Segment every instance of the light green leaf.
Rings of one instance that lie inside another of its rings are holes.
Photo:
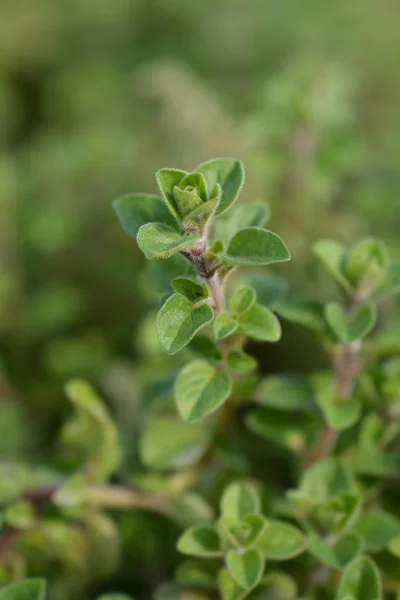
[[[290,559],[302,553],[306,547],[306,539],[303,533],[296,527],[283,521],[273,520],[268,520],[267,526],[262,535],[257,541],[256,546],[267,560],[271,560],[282,561]]]
[[[371,330],[375,323],[376,317],[376,312],[373,306],[365,303],[359,306],[355,314],[350,317],[346,314],[341,306],[335,302],[331,302],[325,306],[325,317],[332,331],[342,343],[348,344],[352,342],[363,338]]]
[[[178,419],[160,416],[152,419],[146,424],[142,432],[139,445],[140,456],[145,466],[155,469],[179,469],[187,467],[197,461],[207,449],[212,432],[210,428],[197,423],[190,426]]]
[[[268,308],[255,304],[252,308],[242,315],[239,320],[240,330],[251,338],[260,341],[264,341],[275,342],[279,340],[281,336],[281,327],[278,318]]]
[[[230,377],[226,372],[218,370],[204,360],[197,360],[187,364],[180,372],[175,383],[175,398],[179,412],[184,420],[189,421],[195,421],[215,411],[230,395],[232,383]]]
[[[367,552],[379,552],[385,549],[392,539],[400,535],[400,520],[389,513],[382,510],[371,510],[363,514],[353,529],[360,534],[365,539],[365,548]]]
[[[157,222],[166,224],[172,226],[176,225],[176,221],[171,215],[162,201],[160,197],[154,195],[140,194],[130,194],[120,197],[113,201],[112,205],[124,230],[131,236],[136,238],[138,231],[142,225],[151,222]]]
[[[246,312],[255,304],[256,300],[256,294],[255,289],[249,286],[245,285],[236,289],[230,301],[230,310],[234,313],[240,315]]]
[[[255,514],[248,514],[239,521],[237,519],[235,515],[229,514],[224,515],[219,521],[222,533],[226,535],[227,539],[236,546],[249,548],[254,546],[263,533],[267,525],[267,520],[262,515],[254,513]]]
[[[322,526],[329,532],[337,534],[342,534],[352,526],[359,516],[361,508],[361,497],[356,493],[347,491],[343,491],[321,504],[316,510],[315,517]]]
[[[375,298],[379,300],[390,297],[396,294],[400,293],[400,262],[395,262],[389,266],[386,276],[385,280],[379,289],[375,292]]]
[[[172,280],[171,285],[174,291],[184,296],[192,303],[194,303],[209,296],[209,291],[206,285],[185,277],[178,277]]]
[[[239,374],[245,374],[251,372],[257,368],[257,360],[243,351],[237,350],[232,350],[228,355],[227,359],[228,363],[228,367],[231,372]]]
[[[198,526],[187,529],[179,539],[177,545],[178,550],[185,555],[209,558],[222,556],[222,542],[218,531],[216,528],[209,526]]]
[[[196,167],[195,171],[201,173],[204,177],[207,187],[208,197],[212,197],[213,191],[218,183],[222,188],[222,195],[216,211],[217,215],[222,213],[230,207],[236,200],[244,183],[244,168],[243,163],[239,160],[231,158],[218,158],[207,161],[201,164]]]
[[[258,266],[281,262],[290,260],[290,254],[282,239],[276,234],[268,230],[256,227],[242,228],[230,241],[226,251],[223,257],[227,263],[251,266],[259,265]]]
[[[188,248],[195,242],[200,239],[200,235],[182,235],[171,227],[160,223],[147,223],[140,228],[137,237],[137,243],[147,259],[167,258],[178,252]]]
[[[346,253],[345,247],[340,243],[336,241],[327,239],[323,239],[316,242],[312,247],[314,252],[327,270],[346,291],[350,293],[352,292],[352,288],[351,284],[346,277],[344,271],[344,264]]]
[[[85,458],[84,469],[87,478],[93,480],[101,480],[116,470],[120,463],[121,457],[121,450],[118,431],[105,405],[92,387],[83,380],[72,380],[66,384],[66,393],[75,408],[77,418],[67,422],[62,431],[62,441],[70,446],[78,448]]]
[[[180,181],[179,188],[183,190],[192,190],[196,191],[202,202],[207,202],[208,198],[206,183],[204,178],[202,174],[197,172],[193,172],[188,174]]]
[[[321,563],[329,567],[337,570],[342,569],[357,556],[363,551],[364,547],[362,537],[356,533],[350,532],[340,537],[336,543],[332,544],[313,533],[310,534],[307,539],[307,550],[313,557]]]
[[[213,223],[213,237],[221,240],[227,245],[230,239],[240,230],[245,227],[260,227],[265,225],[269,218],[270,212],[268,205],[263,202],[249,202],[236,205],[227,212],[215,219]]]
[[[398,558],[400,558],[400,535],[397,535],[390,540],[388,544],[388,551],[394,556]]]
[[[0,589],[0,600],[45,600],[46,588],[46,582],[41,579],[26,579],[8,585]]]
[[[311,412],[315,411],[314,394],[312,386],[307,378],[297,375],[277,375],[262,379],[256,395],[256,399],[261,405],[284,411],[290,411]]]
[[[362,410],[362,404],[359,397],[354,395],[344,399],[338,398],[336,388],[336,383],[335,379],[331,373],[321,372],[312,376],[312,380],[315,388],[315,398],[324,415],[326,421],[331,428],[338,430],[343,430],[355,424],[360,418]]]
[[[22,530],[27,529],[33,525],[35,518],[35,513],[32,506],[29,502],[21,500],[11,504],[6,507],[3,512],[3,518],[5,523],[13,528]]]
[[[202,525],[207,524],[213,519],[213,511],[209,504],[205,501],[203,497],[198,494],[191,492],[170,496],[166,501],[166,511],[171,519],[177,522],[182,527],[190,527],[194,525]]]
[[[164,349],[170,354],[174,354],[187,345],[197,332],[204,326],[212,321],[214,315],[210,306],[205,304],[195,307],[182,295],[175,293],[167,300],[157,315],[157,331],[160,342]]]
[[[213,328],[216,339],[223,339],[235,333],[239,326],[238,322],[226,311],[221,311],[217,316],[213,324]]]
[[[339,585],[337,596],[337,600],[347,600],[350,598],[356,600],[382,600],[382,589],[380,573],[376,565],[372,559],[366,556],[359,556],[347,565],[342,575]]]
[[[307,551],[317,560],[321,563],[331,568],[336,569],[340,569],[341,565],[333,547],[330,545],[323,539],[314,533],[310,533],[307,539]]]
[[[181,219],[181,214],[176,200],[173,193],[174,187],[179,185],[184,177],[189,173],[178,169],[161,169],[156,174],[156,179],[163,196],[165,202],[170,212],[180,223]]]
[[[339,493],[343,491],[350,491],[354,490],[355,486],[354,478],[349,468],[337,458],[331,457],[320,461],[311,466],[304,472],[300,481],[300,489],[305,496],[321,501],[327,500]]]
[[[346,258],[344,269],[347,277],[357,289],[360,296],[366,298],[383,282],[388,268],[388,261],[389,261],[385,244],[379,240],[368,238],[363,240],[354,247],[351,250]]]
[[[230,573],[227,569],[221,569],[218,579],[218,586],[221,596],[222,600],[242,600],[248,595],[250,590],[246,590],[237,584]]]
[[[175,574],[175,580],[180,584],[184,586],[212,588],[216,585],[219,567],[215,562],[189,559],[180,562]]]
[[[244,482],[234,482],[226,488],[222,497],[220,505],[220,510],[222,515],[228,515],[232,516],[239,521],[246,517],[247,515],[260,513],[261,507],[261,503],[259,495],[255,489],[250,483]]]
[[[229,571],[238,585],[245,589],[250,589],[256,586],[261,579],[263,572],[265,562],[261,554],[258,550],[253,548],[242,552],[233,549],[228,552],[226,559],[226,563]]]

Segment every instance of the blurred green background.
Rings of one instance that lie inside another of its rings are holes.
[[[271,228],[283,236],[292,252],[292,263],[280,269],[297,293],[329,296],[333,288],[321,278],[310,252],[311,241],[326,235],[349,241],[364,235],[383,236],[394,256],[399,255],[400,130],[400,4],[394,0],[301,0],[0,0],[0,356],[2,367],[0,386],[0,453],[6,456],[27,453],[42,460],[55,438],[67,408],[62,389],[66,379],[80,375],[99,385],[123,421],[135,402],[135,390],[150,355],[160,366],[166,361],[151,334],[152,318],[142,320],[159,301],[147,291],[143,257],[118,224],[109,204],[115,196],[133,191],[156,192],[154,172],[162,166],[188,168],[215,156],[236,156],[244,161],[248,180],[241,198],[269,201],[272,213]],[[296,353],[305,338],[292,331],[274,354],[262,347],[259,351],[265,369],[305,368],[316,363],[315,351]]]

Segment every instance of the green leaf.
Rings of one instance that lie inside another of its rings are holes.
[[[268,230],[256,227],[242,228],[230,241],[225,254],[223,256],[225,261],[229,263],[250,266],[261,266],[290,260],[290,254],[282,239],[276,234]]]
[[[312,249],[323,265],[327,270],[346,291],[350,293],[352,292],[352,287],[345,275],[344,270],[344,264],[346,253],[345,247],[340,243],[336,241],[327,239],[323,239],[318,241],[313,245]]]
[[[360,514],[361,506],[361,497],[356,493],[347,491],[343,491],[321,504],[316,510],[315,517],[324,528],[331,533],[342,534],[354,524]]]
[[[222,311],[216,316],[213,326],[214,334],[217,339],[223,339],[235,333],[239,326],[238,322],[226,311]]]
[[[218,158],[207,161],[201,164],[196,167],[195,172],[201,173],[204,177],[207,187],[208,197],[211,197],[214,189],[218,183],[222,189],[222,195],[216,211],[217,216],[227,210],[236,200],[244,183],[245,176],[243,163],[239,160],[230,158]]]
[[[324,314],[324,306],[318,302],[294,298],[288,298],[273,306],[278,315],[289,322],[303,327],[318,335],[323,335],[326,330],[326,326]]]
[[[186,555],[209,558],[222,556],[222,543],[218,531],[215,527],[207,526],[199,526],[197,527],[193,527],[185,531],[178,541],[177,548],[180,552]]]
[[[249,310],[255,304],[256,300],[256,294],[255,289],[249,286],[245,285],[236,289],[230,301],[230,310],[234,313],[241,315]]]
[[[205,335],[200,334],[195,336],[188,345],[188,349],[198,357],[205,359],[211,362],[218,362],[222,360],[223,356],[218,346],[214,340]]]
[[[346,314],[341,306],[335,302],[331,302],[325,306],[325,317],[332,331],[342,343],[348,344],[352,342],[363,338],[371,330],[375,323],[376,317],[376,312],[373,306],[365,303],[359,306],[355,314],[350,317]]]
[[[16,529],[22,530],[27,529],[33,525],[35,518],[35,514],[32,506],[29,502],[21,500],[21,501],[16,502],[9,505],[5,508],[3,514],[4,522],[8,525]]]
[[[263,533],[267,525],[267,520],[262,515],[254,513],[255,514],[248,514],[239,521],[237,519],[235,515],[229,514],[224,515],[220,520],[220,524],[222,532],[225,533],[229,541],[233,542],[235,546],[248,548],[253,547]]]
[[[200,235],[182,235],[171,227],[160,223],[149,223],[142,226],[138,232],[137,243],[147,259],[167,258],[178,252],[188,248],[195,242],[200,239]]]
[[[355,424],[360,418],[362,410],[362,404],[359,397],[354,395],[344,399],[338,398],[336,388],[336,382],[331,373],[321,372],[312,376],[312,380],[315,388],[315,398],[324,415],[326,421],[331,428],[338,430],[343,430]]]
[[[202,525],[210,522],[213,517],[213,510],[201,495],[190,492],[181,494],[169,496],[166,500],[166,511],[169,517],[178,523],[182,527],[190,527],[194,525]]]
[[[165,202],[170,212],[176,219],[179,223],[181,220],[181,214],[176,200],[173,193],[174,187],[179,185],[184,177],[189,173],[178,169],[161,169],[156,174],[156,179],[163,196]]]
[[[227,212],[213,220],[213,237],[221,240],[227,245],[230,239],[240,230],[245,227],[260,227],[265,225],[269,218],[270,214],[269,208],[267,204],[262,202],[249,202],[236,205]]]
[[[351,250],[346,258],[344,269],[347,277],[357,289],[359,296],[366,298],[383,282],[388,268],[388,258],[386,246],[380,241],[372,238],[368,238],[363,240],[359,243]]]
[[[321,501],[327,500],[339,493],[343,491],[350,491],[354,490],[355,482],[350,470],[343,462],[336,458],[332,457],[320,461],[311,466],[304,472],[300,481],[300,489],[305,496]]]
[[[389,513],[382,510],[371,510],[368,512],[364,513],[358,521],[354,528],[365,540],[365,548],[367,552],[379,552],[385,549],[392,539],[400,535],[400,520]]]
[[[364,551],[364,541],[361,535],[354,531],[351,531],[340,537],[338,541],[334,544],[333,548],[339,564],[341,569],[347,565],[347,564]]]
[[[382,600],[382,589],[380,574],[376,565],[372,559],[366,556],[359,556],[347,565],[342,575],[339,585],[337,596],[337,600],[372,600]]]
[[[265,307],[255,304],[252,308],[242,315],[239,320],[240,330],[251,338],[258,341],[264,341],[275,342],[279,340],[281,336],[281,327],[278,319],[271,310]]]
[[[388,544],[388,551],[393,555],[398,558],[400,558],[400,535],[397,535],[390,540]]]
[[[278,445],[292,450],[297,451],[303,447],[305,442],[305,437],[307,433],[307,423],[304,419],[304,416],[297,416],[295,420],[291,414],[266,407],[263,407],[252,411],[246,415],[245,420],[246,426],[252,431]]]
[[[46,588],[46,582],[41,579],[26,579],[8,585],[0,589],[0,600],[45,600]]]
[[[141,226],[151,222],[157,222],[166,224],[173,227],[177,223],[165,206],[160,197],[154,195],[140,194],[130,194],[121,197],[114,200],[112,205],[124,230],[131,236],[135,238]]]
[[[400,473],[400,452],[386,452],[375,449],[368,450],[364,448],[357,449],[349,455],[349,464],[354,472],[358,475],[363,476],[368,476],[381,478],[390,477],[399,477]]]
[[[179,188],[183,190],[194,189],[203,202],[207,202],[208,198],[206,183],[204,178],[202,174],[197,172],[193,172],[188,174],[180,181]]]
[[[290,411],[311,412],[315,411],[314,394],[312,386],[309,380],[305,377],[297,375],[277,375],[262,379],[256,395],[256,399],[261,405],[284,411]]]
[[[166,416],[153,418],[146,425],[141,435],[139,447],[141,459],[145,466],[155,469],[181,469],[189,466],[198,460],[203,454],[208,446],[212,432],[209,428],[197,423],[190,426],[175,418]]]
[[[87,477],[93,480],[102,480],[115,471],[121,462],[121,449],[119,441],[119,434],[116,426],[112,420],[106,407],[93,388],[83,380],[72,380],[66,384],[66,394],[76,410],[76,418],[68,422],[62,430],[62,441],[70,446],[77,448],[84,456],[85,461],[84,468]]]
[[[264,559],[258,550],[253,548],[242,552],[233,549],[229,551],[226,558],[226,562],[228,569],[235,580],[243,589],[250,589],[257,585],[260,581],[263,573],[264,565]]]
[[[227,358],[228,366],[229,370],[234,373],[241,374],[245,374],[251,372],[257,368],[257,362],[254,358],[243,351],[239,350],[234,350],[229,353]]]
[[[329,567],[329,568],[338,569],[340,568],[340,563],[333,547],[330,545],[323,539],[314,533],[310,533],[307,539],[307,551],[317,560],[321,563]]]
[[[201,284],[191,279],[184,277],[178,277],[172,280],[171,285],[174,291],[184,296],[192,303],[194,303],[198,301],[209,297],[209,290],[205,284]]]
[[[167,300],[157,315],[157,331],[160,342],[164,349],[170,354],[174,354],[186,346],[198,331],[207,324],[211,322],[213,318],[213,311],[209,305],[205,304],[195,307],[182,295],[175,293]]]
[[[258,269],[251,270],[246,270],[240,279],[241,282],[251,286],[255,289],[259,305],[260,304],[269,307],[273,306],[282,301],[286,294],[288,289],[288,282],[283,278],[271,272],[262,272]]]
[[[215,411],[230,395],[232,383],[230,377],[226,372],[218,370],[204,360],[197,360],[187,364],[179,374],[175,384],[175,398],[179,412],[184,420],[189,421],[195,421]]]
[[[218,585],[222,600],[241,600],[248,595],[249,591],[244,589],[236,583],[229,571],[226,569],[221,569],[218,579]]]
[[[390,297],[396,294],[400,293],[400,262],[397,262],[390,265],[384,282],[379,289],[375,292],[375,298],[379,300]]]
[[[257,541],[256,546],[267,560],[271,560],[282,561],[290,559],[302,553],[306,547],[306,539],[303,533],[296,527],[290,524],[276,520],[268,520],[267,526],[262,535]]]
[[[214,562],[204,561],[192,559],[190,559],[180,562],[175,574],[175,580],[184,586],[214,588],[216,583],[218,572],[218,565]]]
[[[259,495],[253,486],[246,482],[234,482],[226,488],[222,497],[220,505],[220,510],[222,515],[231,515],[239,521],[243,519],[248,515],[255,513],[256,514],[260,512],[261,508],[261,503]]]

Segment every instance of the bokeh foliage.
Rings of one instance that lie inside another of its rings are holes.
[[[0,397],[0,454],[7,461],[29,460],[39,481],[47,481],[51,471],[73,473],[77,456],[57,445],[61,422],[71,415],[62,387],[70,377],[86,377],[102,391],[118,423],[126,456],[122,480],[140,479],[138,436],[149,413],[170,390],[171,380],[152,382],[152,373],[167,373],[172,361],[160,350],[154,329],[154,312],[159,306],[154,284],[162,291],[170,278],[155,268],[145,278],[143,256],[120,229],[110,209],[110,199],[133,190],[155,193],[154,172],[162,165],[191,169],[211,156],[240,156],[245,163],[248,181],[242,199],[269,201],[275,230],[280,230],[297,259],[284,270],[292,288],[301,295],[331,300],[333,285],[312,260],[310,246],[317,238],[332,237],[348,242],[366,233],[384,237],[393,256],[399,256],[399,117],[400,92],[398,6],[388,0],[322,2],[218,0],[2,0],[0,7]],[[58,597],[69,596],[75,582],[90,597],[117,584],[144,597],[174,571],[176,527],[162,517],[138,513],[119,516],[116,523],[122,533],[123,563],[112,579],[102,578],[94,592],[84,577],[76,577],[76,556],[66,556],[67,576],[58,578]],[[264,371],[303,371],[327,364],[311,337],[288,324],[282,342],[274,350],[264,346],[255,351]],[[252,474],[262,478],[266,452],[254,438],[243,436],[246,453],[234,454],[231,448],[221,448],[221,456],[240,471],[252,467]],[[292,474],[280,456],[267,475],[277,487],[290,485]],[[57,530],[57,545],[68,535],[83,554],[87,552],[78,532]],[[396,364],[387,364],[389,386],[396,386]],[[98,525],[106,540],[113,539],[112,523]],[[108,540],[110,566],[117,551]],[[388,322],[397,309],[391,304],[384,317]],[[217,503],[223,485],[222,481],[212,500]]]

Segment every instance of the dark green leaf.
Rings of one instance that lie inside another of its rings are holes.
[[[209,291],[206,285],[185,277],[178,277],[172,280],[171,285],[175,292],[179,293],[184,296],[192,303],[194,303],[209,296]]]
[[[384,550],[392,539],[400,534],[400,520],[389,513],[382,510],[371,510],[363,514],[353,529],[360,534],[364,538],[366,551],[371,552],[378,552]]]
[[[264,378],[261,382],[257,392],[257,400],[261,405],[268,406],[275,409],[286,411],[290,411],[313,412],[315,409],[313,389],[309,380],[305,377],[294,375],[277,375]]]

